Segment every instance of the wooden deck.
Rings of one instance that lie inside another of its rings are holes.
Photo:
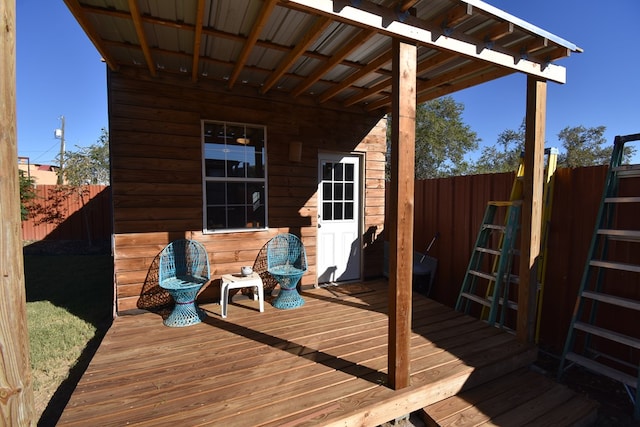
[[[375,426],[400,417],[455,395],[462,389],[468,389],[506,375],[536,360],[536,347],[518,344],[512,336],[419,295],[414,296],[410,387],[395,392],[386,386],[388,318],[386,280],[339,287],[348,294],[343,295],[334,288],[316,289],[302,293],[307,304],[296,310],[278,310],[266,303],[265,313],[258,313],[258,302],[247,298],[232,302],[226,319],[220,318],[220,306],[215,304],[201,306],[211,314],[205,323],[185,328],[165,328],[160,316],[152,313],[120,317],[116,319],[73,394],[59,421],[59,426],[123,426],[189,426],[212,425],[237,426]],[[439,408],[438,417],[447,417]]]

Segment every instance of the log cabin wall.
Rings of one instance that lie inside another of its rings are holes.
[[[212,279],[218,279],[222,274],[238,271],[241,265],[253,265],[260,251],[269,239],[280,232],[290,232],[301,236],[307,251],[310,269],[302,280],[302,287],[316,284],[317,189],[318,152],[361,153],[363,160],[363,268],[365,277],[380,276],[382,267],[382,250],[378,237],[384,226],[384,180],[386,141],[386,122],[380,113],[372,114],[335,105],[317,105],[301,97],[291,99],[276,95],[261,96],[255,88],[235,88],[231,92],[219,83],[205,82],[194,83],[169,76],[152,78],[131,69],[108,73],[108,83],[112,189],[114,213],[114,276],[116,291],[116,309],[119,313],[147,307],[157,289],[157,255],[168,242],[181,238],[192,238],[202,242],[209,252]],[[267,144],[268,230],[203,234],[201,119],[263,125],[267,127]],[[301,162],[289,162],[289,144],[294,141],[302,142]],[[214,300],[220,294],[215,280],[201,295]]]

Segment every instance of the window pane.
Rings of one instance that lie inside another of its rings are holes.
[[[347,202],[345,203],[345,207],[344,218],[347,220],[353,220],[354,218],[354,204],[351,202]]]
[[[323,183],[323,194],[322,199],[325,200],[332,200],[332,184],[330,183]]]
[[[331,220],[333,219],[332,210],[332,203],[330,202],[324,202],[323,205],[323,214],[322,219],[325,220]]]
[[[345,164],[345,181],[353,182],[354,180],[354,165],[352,164]]]
[[[211,205],[222,205],[226,204],[225,184],[223,183],[206,182],[206,204],[210,206]]]
[[[341,202],[336,202],[335,204],[334,202],[334,207],[333,211],[334,215],[334,220],[341,220],[343,219],[343,215],[342,211],[343,207],[343,203]]]
[[[323,175],[323,180],[332,180],[332,175],[333,163],[328,162],[324,164],[323,165],[323,171],[322,177]]]
[[[240,205],[240,204],[244,205],[246,202],[246,184],[242,183],[227,183],[227,203],[231,205]]]
[[[227,208],[228,218],[228,228],[245,228],[246,224],[245,211],[245,206],[230,206]]]
[[[205,158],[205,175],[208,177],[225,177],[225,163],[224,159],[217,159]]]
[[[347,200],[354,200],[354,187],[353,183],[346,183],[344,188],[345,190],[344,199]]]
[[[222,229],[227,228],[226,217],[226,207],[208,207],[206,211],[207,211],[207,229],[213,230],[218,229]]]
[[[245,156],[245,146],[228,145],[225,152],[226,156],[227,168],[227,176],[232,177],[245,177],[246,164],[244,160]]]
[[[343,184],[339,183],[335,183],[337,184],[334,184],[334,200],[343,200]]]
[[[246,227],[253,228],[257,228],[264,227],[266,223],[265,198],[265,192],[264,185],[260,184],[248,184],[247,187],[247,204],[248,202],[247,211],[247,222]]]
[[[247,185],[247,204],[252,205],[257,210],[261,206],[263,207],[265,203],[265,188],[263,184],[257,184],[251,183]]]
[[[343,179],[343,164],[339,163],[336,163],[334,169],[334,180],[337,181],[342,181]]]
[[[224,144],[225,140],[224,136],[225,130],[224,132],[225,126],[221,123],[207,123],[204,127],[204,139],[206,143]]]

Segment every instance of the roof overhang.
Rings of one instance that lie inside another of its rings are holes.
[[[522,73],[562,84],[566,79],[566,69],[552,62],[581,50],[573,44],[478,0],[196,0],[186,1],[180,0],[144,2],[137,0],[65,0],[69,8],[112,70],[131,67],[146,71],[152,76],[160,76],[165,73],[181,75],[193,81],[213,80],[231,89],[239,85],[252,87],[262,95],[276,90],[292,97],[313,97],[319,104],[334,102],[371,111],[388,109],[391,102],[391,40],[395,38],[417,45],[417,101],[422,102],[513,73]]]

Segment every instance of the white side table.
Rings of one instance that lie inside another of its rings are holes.
[[[243,276],[239,273],[233,274],[225,274],[221,276],[221,300],[220,298],[221,314],[222,318],[226,318],[229,293],[229,289],[252,288],[257,288],[257,298],[259,301],[260,312],[264,312],[264,296],[263,283],[258,273],[254,272],[247,276]],[[256,291],[253,294],[255,301],[256,297]]]

